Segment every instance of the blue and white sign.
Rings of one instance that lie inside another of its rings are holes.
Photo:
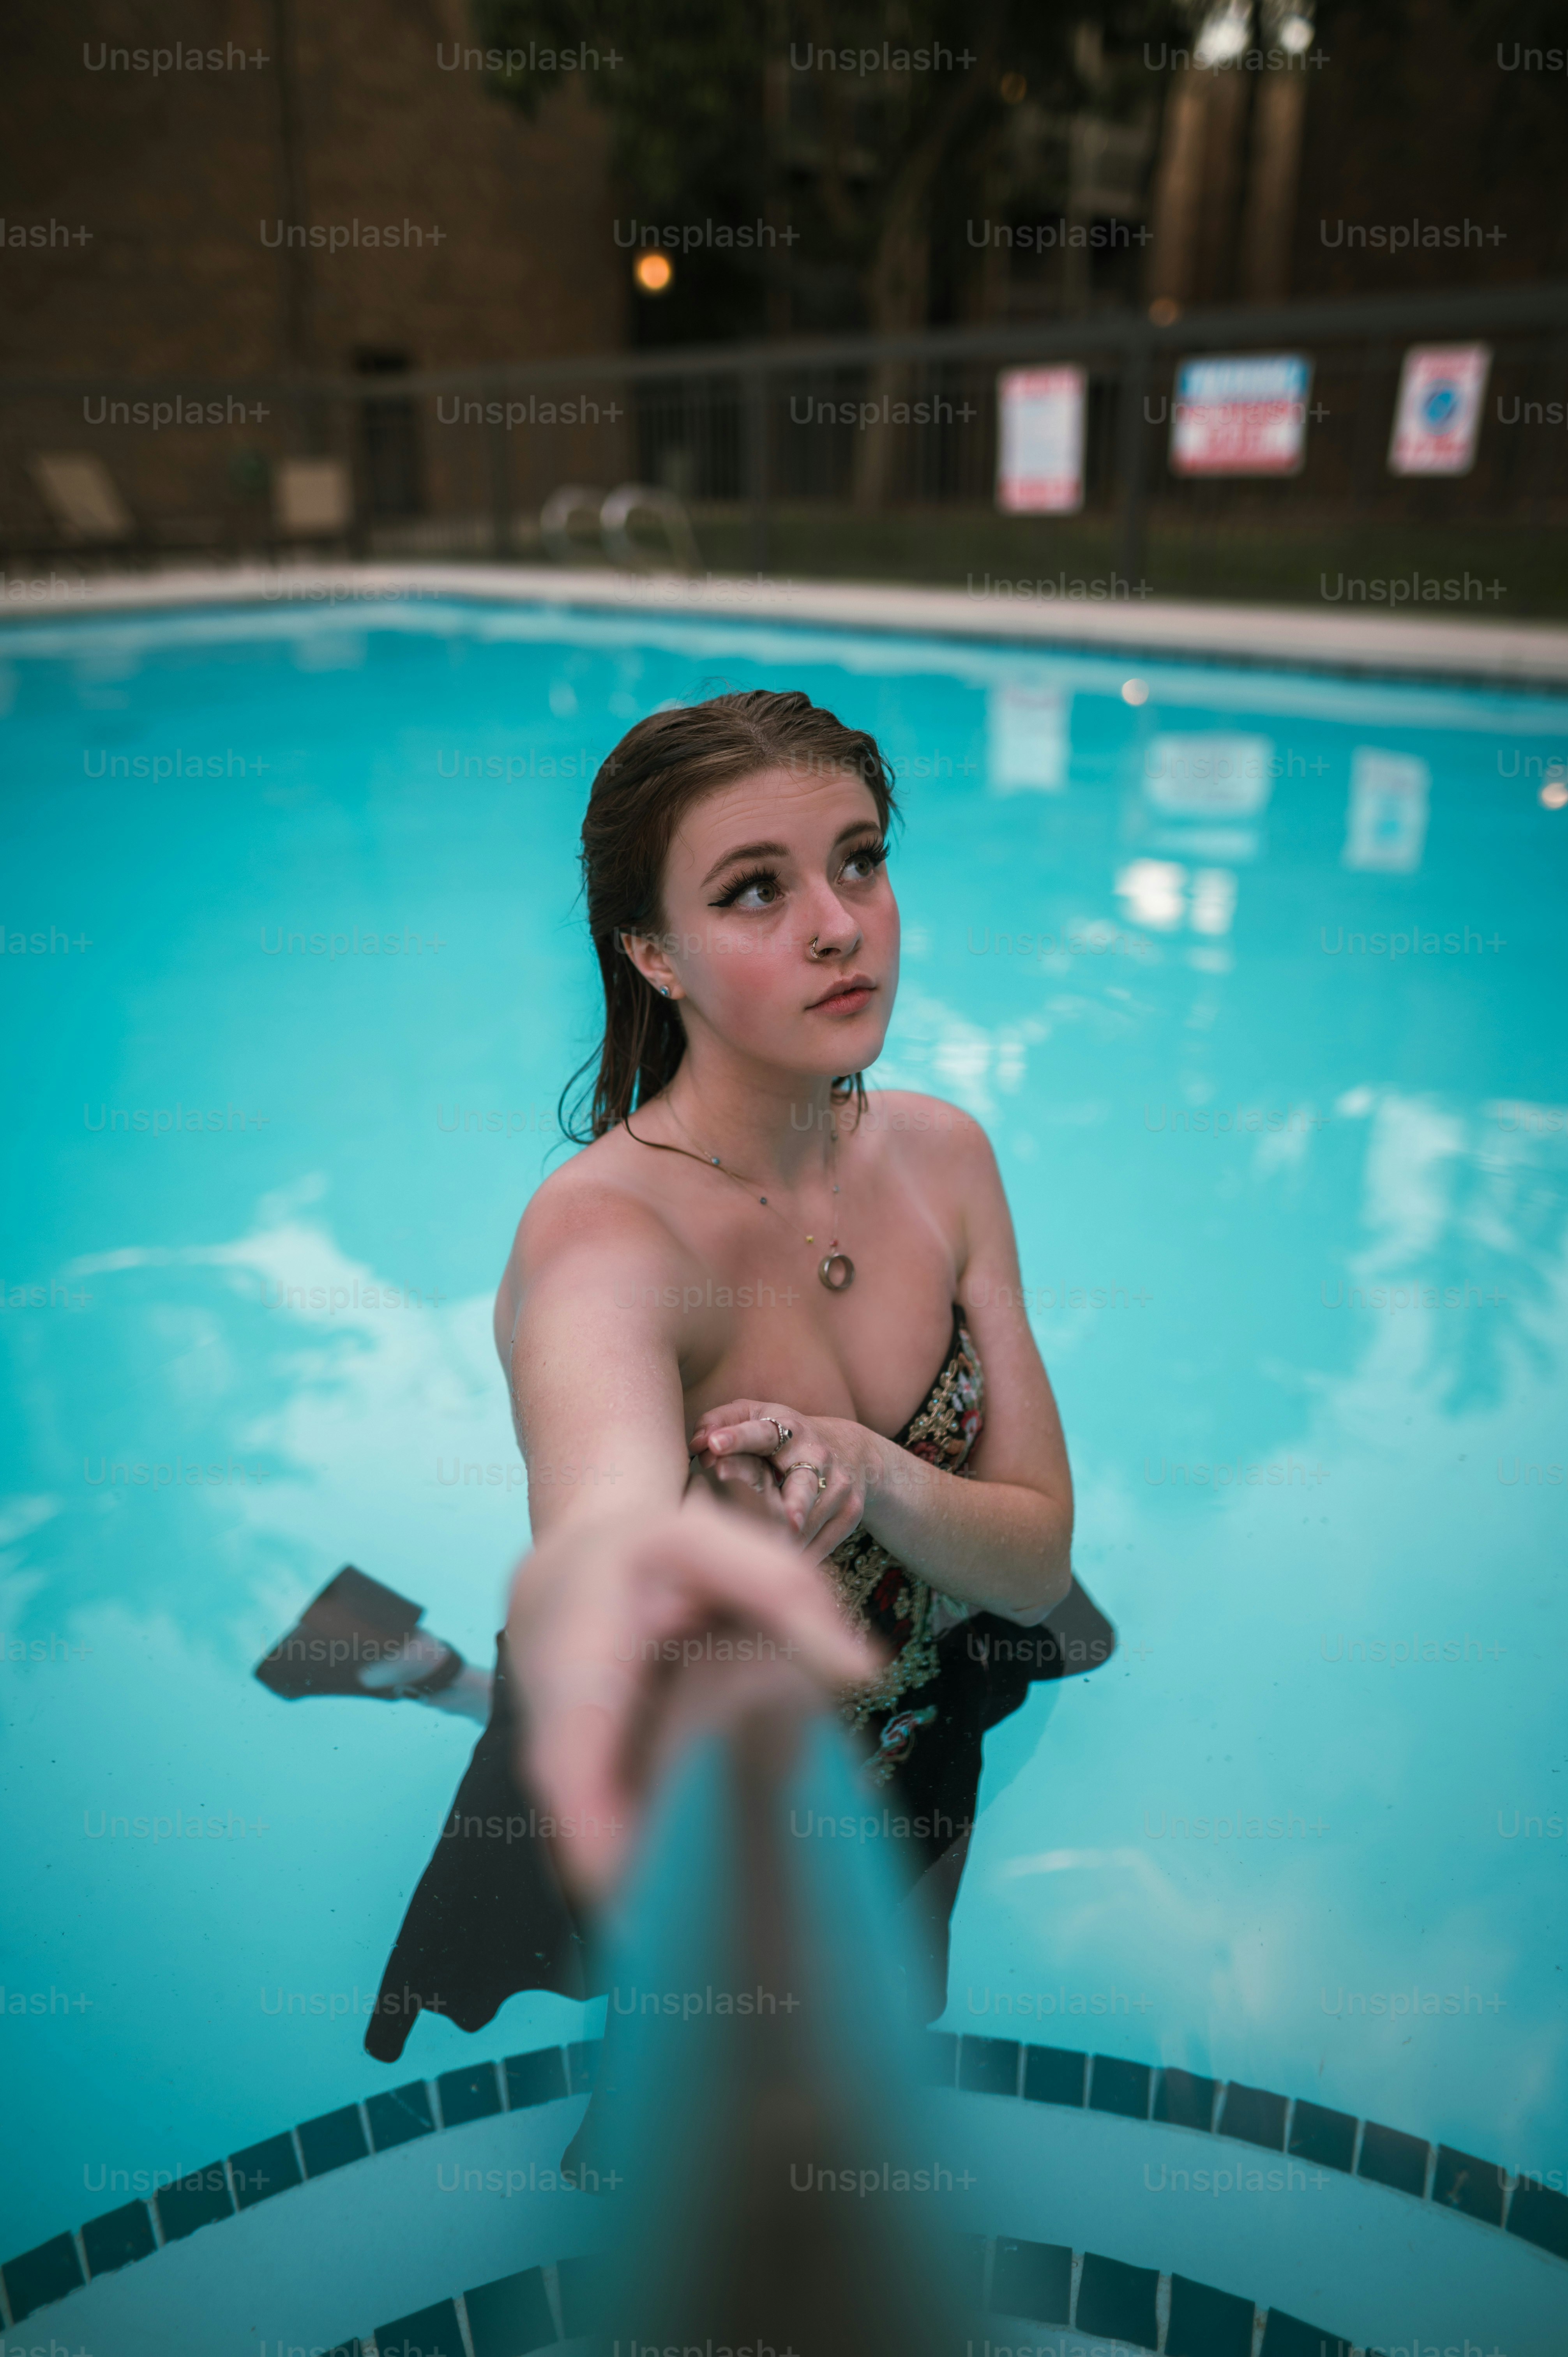
[[[1411,348],[1405,354],[1389,459],[1390,470],[1397,475],[1460,475],[1469,472],[1474,464],[1491,355],[1486,345]]]

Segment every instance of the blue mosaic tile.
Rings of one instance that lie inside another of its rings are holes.
[[[1087,2080],[1087,2057],[1080,2052],[1031,2045],[1026,2050],[1023,2093],[1025,2099],[1078,2108],[1083,2107]]]
[[[1262,2348],[1262,2357],[1363,2357],[1359,2346],[1275,2309],[1269,2311]],[[1366,2357],[1373,2357],[1373,2352],[1366,2352]]]
[[[966,2091],[1009,2096],[1016,2094],[1020,2048],[1018,2042],[965,2035],[961,2041],[959,2063],[959,2086]]]
[[[992,2311],[1040,2322],[1066,2324],[1069,2319],[1073,2254],[1069,2247],[999,2238],[996,2244],[990,2306]]]
[[[556,2333],[542,2271],[535,2267],[466,2292],[465,2302],[475,2357],[527,2357],[527,2353],[555,2342]]]
[[[1201,2131],[1209,2131],[1212,2126],[1217,2081],[1168,2068],[1160,2072],[1155,2093],[1153,2117],[1157,2121]]]
[[[1170,2314],[1165,2341],[1166,2357],[1251,2357],[1255,2316],[1252,2301],[1172,2274]]]
[[[1564,2258],[1568,2258],[1568,2197],[1525,2178],[1516,2185],[1508,2212],[1508,2232]]]
[[[145,2202],[137,2201],[85,2223],[80,2231],[90,2276],[95,2278],[149,2255],[156,2247],[151,2216]]]
[[[563,2051],[558,2046],[506,2058],[504,2067],[509,2107],[514,2110],[565,2098],[569,2091]]]
[[[232,2215],[234,2207],[223,2164],[220,2160],[159,2190],[155,2197],[160,2232],[165,2244],[184,2238],[202,2227]]]
[[[1354,2158],[1357,2122],[1354,2116],[1297,2098],[1292,2118],[1288,2150],[1291,2155],[1322,2167],[1350,2173]]]
[[[376,2328],[375,2340],[378,2357],[467,2357],[455,2303],[450,2299]]]
[[[1139,2268],[1090,2253],[1085,2255],[1074,2321],[1078,2330],[1123,2340],[1147,2351],[1156,2347],[1157,2330],[1155,2300],[1159,2278],[1157,2270]]]
[[[1226,2088],[1219,2126],[1219,2133],[1276,2151],[1284,2151],[1286,2098],[1265,2091],[1232,2083]]]
[[[230,2157],[230,2169],[238,2206],[242,2212],[302,2182],[301,2171],[291,2136],[285,2134],[265,2140]]]
[[[63,2233],[5,2264],[0,2272],[13,2319],[17,2323],[41,2307],[57,2300],[82,2284],[83,2278],[72,2236]]]
[[[1505,2179],[1499,2166],[1444,2147],[1439,2147],[1432,2198],[1434,2202],[1494,2225],[1502,2224]]]
[[[1089,2101],[1090,2108],[1146,2121],[1149,2114],[1152,2073],[1151,2067],[1096,2054],[1093,2058]]]
[[[371,2096],[364,2105],[374,2149],[379,2153],[435,2131],[435,2125],[428,2089],[424,2082],[416,2082]]]
[[[1362,2178],[1421,2198],[1424,2191],[1429,2148],[1426,2142],[1395,2130],[1368,2121],[1363,2129],[1358,2173]]]
[[[369,2148],[357,2106],[350,2105],[300,2125],[297,2133],[307,2176],[314,2179],[368,2156]]]
[[[486,2061],[442,2073],[436,2082],[444,2126],[448,2128],[499,2113],[501,2107],[499,2086],[494,2063]]]

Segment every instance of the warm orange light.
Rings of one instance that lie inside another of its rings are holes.
[[[1002,78],[999,87],[999,93],[1004,103],[1014,105],[1020,103],[1026,95],[1027,86],[1025,76],[1015,71],[1010,71]]]
[[[1549,777],[1541,789],[1539,799],[1545,807],[1554,810],[1561,809],[1568,804],[1568,782],[1560,777]]]
[[[672,282],[673,273],[672,264],[663,253],[650,251],[639,254],[633,268],[633,275],[638,287],[646,294],[657,295],[667,291]]]

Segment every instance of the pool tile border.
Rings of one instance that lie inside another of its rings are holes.
[[[961,2242],[968,2291],[984,2314],[1034,2326],[1067,2328],[1162,2357],[1183,2357],[1200,2350],[1205,2357],[1380,2357],[1377,2350],[1174,2271],[1137,2266],[1089,2251],[1008,2237],[963,2237]],[[330,2353],[334,2357],[506,2357],[579,2341],[595,2330],[593,2285],[595,2256],[566,2256],[474,2288],[377,2328]]]
[[[1247,2143],[1360,2178],[1516,2236],[1568,2261],[1568,2197],[1527,2176],[1510,2180],[1498,2165],[1308,2101],[1165,2066],[1014,2040],[940,2031],[925,2033],[921,2073],[928,2083],[996,2097],[1102,2111]],[[95,2278],[152,2255],[156,2250],[322,2175],[421,2136],[591,2091],[603,2042],[594,2039],[450,2069],[432,2082],[414,2081],[301,2123],[46,2242],[0,2265],[0,2324],[10,2329]],[[1295,2344],[1265,2336],[1261,2357],[1291,2357]],[[1107,2311],[1121,2298],[1106,2291]]]
[[[458,2068],[431,2082],[414,2081],[304,2122],[159,2189],[147,2199],[125,2203],[0,2265],[0,2325],[10,2328],[97,2277],[153,2255],[157,2249],[316,2178],[428,2134],[506,2111],[518,2111],[592,2090],[602,2040],[585,2040]]]
[[[1122,2058],[940,2030],[926,2034],[928,2083],[1012,2098],[1111,2112],[1247,2143],[1372,2182],[1509,2233],[1560,2258],[1568,2259],[1568,2196],[1527,2175],[1510,2179],[1499,2165],[1315,2103],[1237,2083],[1210,2080],[1171,2066],[1136,2064]]]

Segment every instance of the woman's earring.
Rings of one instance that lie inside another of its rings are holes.
[[[662,996],[668,998],[671,995],[669,985],[660,985],[660,991]]]

